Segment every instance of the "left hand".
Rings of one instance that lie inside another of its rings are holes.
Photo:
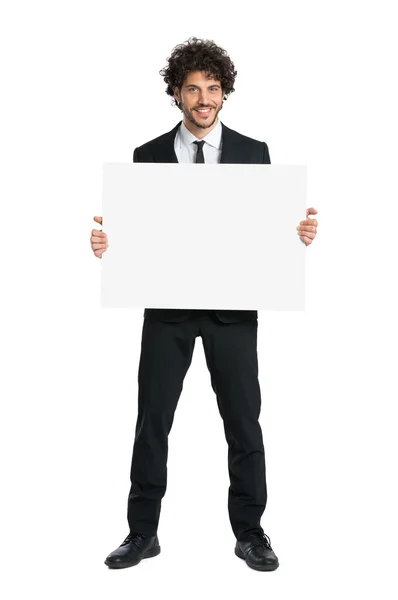
[[[314,208],[307,208],[306,211],[306,220],[300,222],[296,228],[298,234],[300,238],[305,244],[307,246],[311,244],[317,233],[317,227],[318,223],[316,219],[307,218],[309,214],[317,214],[318,211]]]

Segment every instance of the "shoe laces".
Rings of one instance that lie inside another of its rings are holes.
[[[122,543],[121,546],[128,544],[132,542],[138,547],[138,546],[135,539],[134,538],[140,539],[144,539],[146,537],[142,534],[138,533],[129,533],[128,535]]]
[[[264,533],[263,534],[257,533],[259,534],[254,534],[255,539],[259,542],[254,544],[252,545],[254,546],[264,546],[269,549],[272,550],[270,537]]]
[[[270,540],[269,536],[268,536],[264,533],[262,536],[262,541],[263,545],[264,545],[271,550],[272,550],[271,544],[271,540]]]

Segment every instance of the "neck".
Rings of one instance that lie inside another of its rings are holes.
[[[196,137],[200,139],[204,137],[209,133],[217,126],[218,122],[218,116],[215,121],[211,127],[205,129],[198,127],[193,123],[192,123],[185,115],[183,120],[184,124],[191,133]]]

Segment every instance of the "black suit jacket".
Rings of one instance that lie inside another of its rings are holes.
[[[270,158],[267,144],[240,134],[222,124],[222,149],[220,163],[245,164],[270,164]],[[150,141],[135,149],[133,158],[133,162],[177,163],[178,160],[174,150],[174,142],[177,131],[183,121],[180,121],[172,130]],[[146,308],[143,317],[173,322],[185,320],[191,313],[191,309],[150,309]],[[214,310],[215,314],[220,321],[227,323],[257,319],[257,310]]]

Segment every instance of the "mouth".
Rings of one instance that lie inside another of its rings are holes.
[[[204,109],[195,109],[196,112],[202,117],[208,116],[210,113],[212,109],[213,108],[208,108]]]

